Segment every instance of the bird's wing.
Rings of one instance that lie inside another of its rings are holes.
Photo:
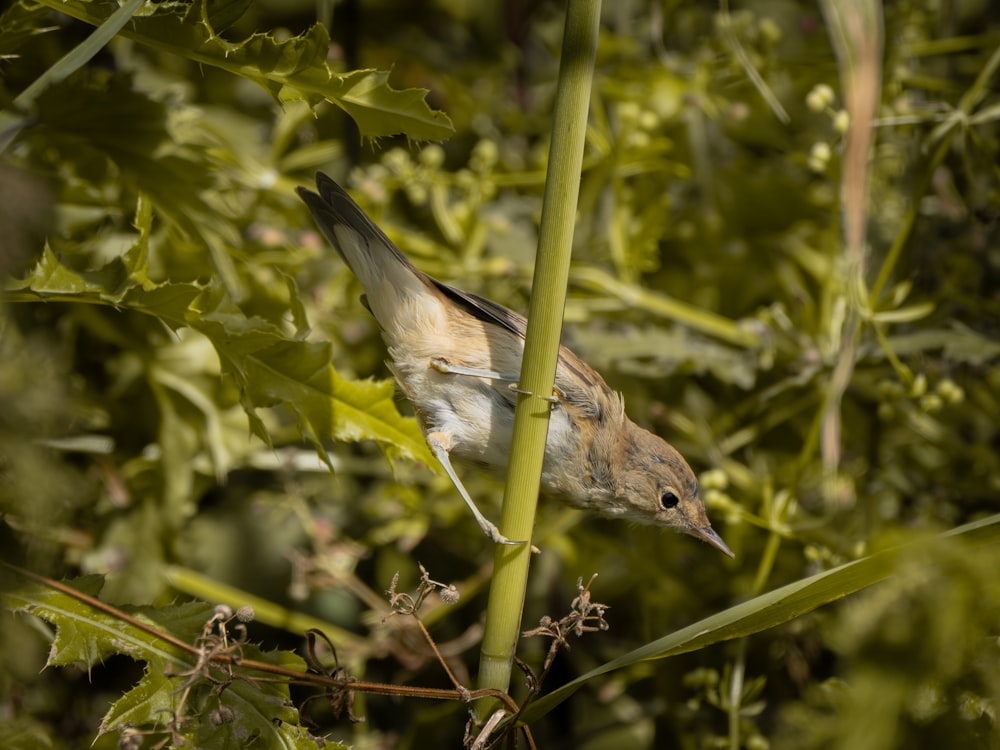
[[[484,297],[449,286],[432,278],[436,287],[450,299],[476,318],[499,326],[523,340],[526,334],[527,320],[524,316]],[[580,389],[581,384],[587,390],[593,387],[602,387],[610,391],[601,375],[565,346],[560,346],[559,355],[559,367],[568,370],[575,378],[564,375],[557,370],[556,385],[566,399],[575,401],[581,398]]]

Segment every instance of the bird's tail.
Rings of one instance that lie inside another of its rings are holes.
[[[353,200],[344,189],[325,174],[319,172],[316,179],[318,194],[301,187],[297,188],[297,192],[307,205],[323,233],[338,251],[359,281],[366,294],[366,303],[383,330],[390,334],[396,327],[395,317],[424,298],[430,304],[439,304],[432,280],[412,265],[409,261]]]

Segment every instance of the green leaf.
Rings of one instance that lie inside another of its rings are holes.
[[[281,680],[228,678],[221,668],[212,670],[213,682],[195,674],[199,667],[198,657],[163,637],[194,643],[216,610],[210,603],[194,602],[158,608],[144,607],[125,610],[128,617],[152,625],[153,633],[132,621],[101,610],[68,593],[34,582],[0,595],[0,602],[9,609],[33,614],[53,624],[57,628],[47,665],[54,666],[81,662],[92,668],[109,654],[125,654],[148,665],[139,683],[115,702],[101,721],[100,734],[135,727],[165,730],[173,717],[172,730],[200,748],[243,747],[256,740],[263,746],[316,750],[317,742],[299,723],[298,711],[291,705],[288,684]],[[248,643],[240,647],[241,658],[282,666],[295,671],[306,672],[304,661],[290,652],[263,652]],[[72,587],[93,598],[101,587],[101,577],[91,576],[72,582]]]
[[[252,4],[254,0],[206,0],[206,13],[208,22],[213,30],[218,33],[226,30],[242,17]]]
[[[158,660],[164,663],[185,658],[184,651],[109,614],[95,609],[85,602],[44,585],[34,583],[0,594],[0,600],[7,609],[33,614],[58,626],[47,662],[48,667],[82,663],[88,668],[92,668],[110,654],[124,654],[145,660]],[[182,605],[158,612],[157,624],[165,628],[177,623],[180,637],[194,637],[190,630],[192,616],[201,624],[211,616],[212,606],[203,603]],[[72,588],[94,598],[104,585],[101,576],[93,575],[71,581]]]
[[[100,733],[105,734],[126,727],[166,727],[166,722],[178,711],[190,721],[184,726],[184,734],[195,739],[194,746],[202,748],[244,747],[252,741],[262,742],[262,747],[282,747],[315,750],[318,744],[299,723],[298,713],[289,703],[288,685],[280,681],[258,680],[252,682],[235,679],[224,691],[197,689],[192,694],[200,712],[195,716],[192,707],[178,704],[188,678],[181,676],[170,677],[150,664],[140,682],[113,704],[101,722]],[[305,663],[293,654],[276,652],[264,653],[250,645],[244,645],[241,651],[244,658],[283,666],[305,672]]]
[[[117,166],[124,181],[154,204],[158,212],[185,235],[208,249],[217,272],[233,295],[239,297],[242,289],[228,250],[240,245],[240,233],[235,224],[235,215],[218,196],[224,193],[223,174],[205,146],[195,134],[176,124],[184,120],[176,112],[171,114],[166,103],[134,87],[131,76],[123,74],[110,77],[82,74],[52,85],[38,96],[35,108],[39,126],[25,138],[42,140],[47,148],[57,148],[62,160],[75,166],[82,175],[90,174],[95,156],[107,158]]]
[[[145,277],[146,268],[137,249],[133,248],[126,255],[115,258],[97,270],[77,270],[71,267],[46,244],[41,258],[32,272],[23,279],[8,282],[4,290],[11,301],[61,301],[107,305],[118,308],[126,308],[155,316],[173,329],[183,326],[189,305],[204,291],[200,285],[185,283],[142,284],[139,279]]]
[[[139,727],[149,725],[162,727],[177,708],[177,692],[183,688],[183,678],[171,678],[159,670],[154,670],[147,667],[142,678],[134,687],[113,703],[109,710],[102,719],[99,733],[103,735],[125,726]]]
[[[223,296],[208,291],[194,306],[197,314],[190,316],[192,326],[209,337],[218,351],[224,372],[232,376],[241,389],[244,406],[250,416],[254,432],[265,441],[269,439],[256,412],[257,408],[283,405],[292,411],[305,435],[313,444],[321,458],[328,460],[321,442],[324,437],[346,440],[375,439],[391,456],[394,452],[434,465],[416,421],[403,418],[395,407],[394,386],[390,381],[348,381],[340,377],[331,365],[332,350],[329,343],[289,340],[266,320],[245,317]]]
[[[23,280],[10,282],[6,289],[9,301],[57,300],[107,305],[153,315],[173,329],[186,325],[208,337],[219,356],[223,371],[232,377],[240,389],[242,402],[254,434],[270,445],[270,435],[256,410],[281,405],[289,409],[323,461],[329,461],[322,440],[376,440],[389,456],[401,455],[435,466],[416,421],[402,416],[396,407],[392,381],[347,381],[331,366],[331,345],[326,342],[309,342],[291,338],[269,321],[244,314],[220,285],[154,283],[148,280],[142,241],[125,254],[92,271],[73,270],[48,247],[34,270]]]
[[[932,313],[936,307],[934,303],[928,302],[895,309],[876,312],[871,315],[871,319],[876,323],[889,324],[910,323],[926,317]]]
[[[326,30],[317,24],[304,33],[281,41],[268,34],[255,34],[240,43],[231,43],[218,36],[208,21],[215,18],[213,7],[206,10],[203,3],[194,2],[182,14],[173,3],[154,6],[150,15],[135,18],[122,35],[146,45],[230,72],[258,83],[281,101],[303,99],[314,105],[325,99],[342,108],[355,119],[363,136],[375,138],[403,133],[414,139],[435,140],[449,137],[455,130],[445,113],[430,109],[426,103],[426,91],[421,89],[394,90],[387,83],[387,71],[361,70],[345,74],[334,73],[327,59],[331,42]],[[41,0],[42,4],[94,25],[99,25],[119,7],[113,0]]]
[[[924,544],[933,543],[937,539],[891,548],[792,583],[725,610],[645,645],[590,671],[529,705],[519,717],[520,723],[529,723],[543,716],[569,697],[583,684],[600,676],[645,661],[664,658],[705,648],[713,644],[758,633],[780,625],[813,610],[886,579],[893,574],[897,560],[903,552],[911,552]],[[940,536],[946,538],[962,537],[966,543],[979,545],[1000,543],[1000,513],[951,530]]]
[[[363,135],[370,138],[392,135],[401,132],[412,138],[430,140],[448,137],[452,132],[450,122],[443,113],[430,111],[424,102],[427,92],[423,89],[408,89],[400,91],[391,88],[388,83],[389,72],[377,70],[358,70],[341,76],[336,99],[330,99],[354,119]],[[438,129],[437,133],[427,126],[426,119],[428,114],[433,116]]]

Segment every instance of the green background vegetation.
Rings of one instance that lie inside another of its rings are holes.
[[[670,440],[695,466],[714,525],[737,554],[734,562],[692,539],[596,518],[541,500],[523,626],[567,614],[582,576],[610,626],[557,655],[542,694],[637,648],[648,656],[588,681],[562,702],[540,703],[530,725],[539,747],[776,748],[1000,747],[996,719],[1000,689],[1000,553],[995,532],[1000,504],[1000,196],[998,184],[1000,26],[988,2],[895,2],[885,9],[876,127],[870,157],[866,264],[852,263],[844,241],[845,78],[851,74],[820,5],[782,0],[717,5],[669,0],[604,4],[566,315],[566,341],[624,394],[631,417]],[[0,18],[0,273],[5,278],[0,329],[0,546],[7,561],[73,585],[193,643],[216,602],[255,606],[245,656],[301,670],[305,628],[320,627],[337,646],[340,664],[359,680],[443,688],[452,686],[410,617],[388,616],[386,589],[415,590],[423,567],[462,594],[454,605],[431,595],[420,615],[459,681],[474,687],[493,552],[445,476],[436,473],[407,407],[394,393],[376,325],[358,301],[359,286],[324,242],[292,190],[322,168],[343,183],[418,267],[452,284],[526,311],[541,206],[564,7],[552,2],[349,2],[332,7],[331,46],[310,2],[223,2],[150,4],[82,66],[59,62],[119,7],[106,0],[15,2]],[[117,748],[122,722],[161,732],[135,738],[153,748],[177,702],[183,658],[131,627],[4,571],[5,605],[0,627],[0,745],[15,747],[80,747]],[[185,707],[195,714],[179,734],[197,747],[311,745],[296,709],[316,689],[236,682],[219,696],[200,684]],[[356,694],[353,725],[317,700],[306,706],[310,733],[359,748],[460,746],[469,708],[462,702]],[[714,614],[728,642],[657,641]],[[500,484],[469,469],[465,483],[491,517],[499,518]],[[835,424],[826,409],[844,356],[851,366]],[[523,638],[517,654],[538,672],[549,641]],[[798,583],[800,599],[753,597]],[[809,584],[799,582],[853,560],[862,562]],[[514,699],[527,694],[515,669]],[[860,588],[849,598],[789,619]],[[237,702],[235,721],[217,713]]]

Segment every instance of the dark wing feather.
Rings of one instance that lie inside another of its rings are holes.
[[[387,247],[395,259],[419,277],[426,277],[402,253],[341,186],[324,173],[318,172],[316,176],[316,183],[319,194],[302,187],[295,188],[297,193],[317,219],[318,224],[332,244],[346,261],[348,261],[332,233],[332,227],[339,225],[346,225],[370,242],[375,241]]]
[[[436,280],[432,279],[436,287],[460,307],[473,316],[485,322],[492,323],[505,329],[523,339],[526,334],[527,321],[525,317],[499,304],[478,295],[458,289]]]
[[[450,299],[470,314],[479,319],[502,327],[523,340],[526,334],[527,322],[526,318],[504,306],[478,295],[455,288],[431,278],[436,287]],[[589,386],[599,385],[607,387],[602,377],[574,353],[565,346],[560,346],[559,359],[560,365],[574,374],[582,384]],[[566,390],[565,384],[557,383]]]

